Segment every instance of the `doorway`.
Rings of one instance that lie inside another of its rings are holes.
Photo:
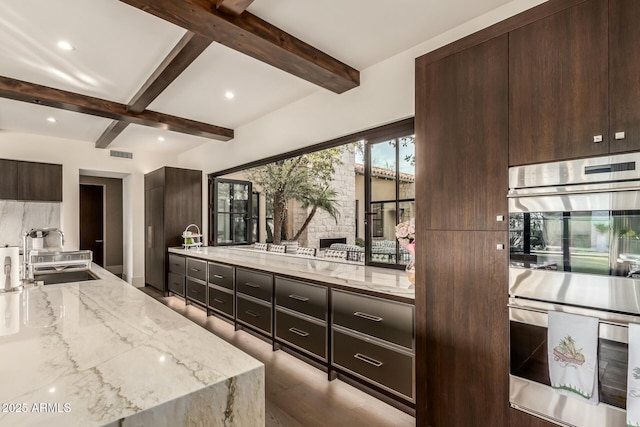
[[[80,250],[91,250],[93,253],[93,262],[104,268],[104,185],[80,184]]]

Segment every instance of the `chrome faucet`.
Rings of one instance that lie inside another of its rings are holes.
[[[33,274],[30,263],[29,251],[28,244],[29,238],[39,237],[36,235],[39,233],[43,234],[44,233],[56,232],[60,235],[61,241],[61,246],[64,246],[65,241],[64,234],[61,229],[55,228],[44,228],[40,229],[32,229],[26,232],[23,236],[23,260],[22,279],[25,281],[33,281],[34,279]]]

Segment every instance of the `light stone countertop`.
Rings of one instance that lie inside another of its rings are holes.
[[[283,275],[322,282],[356,290],[366,290],[384,297],[393,296],[410,303],[415,301],[415,288],[408,280],[404,271],[400,270],[366,266],[351,262],[342,262],[315,257],[306,257],[287,254],[280,254],[257,251],[247,247],[241,248],[217,247],[204,247],[197,249],[170,248],[168,252],[182,255],[230,264],[241,267],[247,267]]]
[[[263,426],[265,421],[264,365],[260,362],[94,264],[92,270],[100,280],[43,286],[30,286],[21,293],[0,294],[0,405],[0,426],[98,426]]]

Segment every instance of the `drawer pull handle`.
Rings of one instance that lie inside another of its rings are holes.
[[[298,329],[293,327],[288,329],[290,330],[289,331],[302,337],[306,337],[309,336],[309,333]]]
[[[218,298],[214,298],[214,301],[220,304],[223,304],[224,302],[225,301]]]
[[[261,317],[260,316],[259,314],[254,312],[250,310],[246,310],[245,313],[255,318]]]
[[[192,289],[192,293],[197,294],[199,294],[199,291],[194,289]]]
[[[181,264],[179,263],[175,263],[172,265],[176,266],[181,267]]]
[[[382,317],[374,316],[366,313],[358,312],[354,312],[353,315],[368,320],[376,322],[380,322],[384,319]]]
[[[224,277],[220,275],[215,274],[213,277],[217,279],[223,279]]]
[[[199,272],[201,270],[196,268],[191,268],[191,270],[195,272]]]
[[[245,282],[245,285],[252,288],[260,288],[260,285],[252,283],[253,282]]]
[[[372,365],[376,367],[379,367],[383,365],[383,362],[381,362],[367,356],[363,355],[359,353],[356,353],[353,357],[357,359]]]
[[[295,295],[296,294],[292,294],[288,297],[302,302],[306,302],[310,299],[309,298],[301,296]]]

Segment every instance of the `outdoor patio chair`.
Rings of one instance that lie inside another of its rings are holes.
[[[316,248],[298,247],[296,253],[296,255],[308,256],[313,257],[316,255]]]
[[[268,245],[267,243],[255,243],[254,245],[254,249],[256,250],[263,251],[267,251]]]
[[[346,260],[347,256],[347,251],[335,250],[330,249],[325,252],[325,258],[337,259]]]
[[[286,246],[282,245],[279,245],[271,244],[268,249],[269,252],[280,253],[285,253],[286,251]]]

